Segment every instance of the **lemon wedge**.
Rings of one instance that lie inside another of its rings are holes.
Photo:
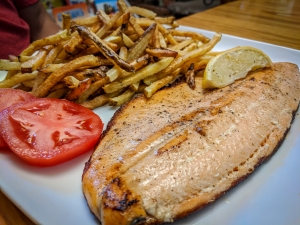
[[[254,71],[254,70],[272,65],[271,59],[262,51],[256,48],[248,46],[239,46],[223,52],[211,59],[207,65],[204,73],[204,77],[202,83],[203,88],[219,88],[224,87],[234,82],[235,80],[246,77],[249,71]]]

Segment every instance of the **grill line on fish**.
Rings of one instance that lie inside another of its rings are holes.
[[[201,88],[202,78],[196,77],[195,81],[196,87],[193,91],[186,83],[179,83],[158,92],[149,99],[142,96],[138,96],[118,110],[112,118],[102,136],[98,146],[86,164],[82,178],[82,186],[84,195],[92,212],[96,215],[103,225],[118,224],[157,224],[173,221],[182,218],[214,201],[226,192],[235,186],[253,172],[255,168],[272,155],[284,139],[290,127],[300,99],[300,80],[299,69],[296,65],[289,63],[275,63],[272,67],[253,72],[244,79],[239,80],[224,88],[206,91]]]

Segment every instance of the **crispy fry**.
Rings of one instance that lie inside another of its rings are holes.
[[[47,76],[45,73],[39,72],[38,73],[34,81],[34,82],[31,92],[35,92],[38,87],[39,89],[39,87],[45,80]]]
[[[217,34],[211,39],[195,32],[176,29],[178,25],[174,16],[164,18],[156,16],[156,12],[136,6],[128,6],[124,0],[117,0],[119,10],[113,15],[108,15],[101,9],[95,15],[87,18],[72,20],[69,14],[63,14],[62,31],[43,39],[38,40],[32,43],[18,56],[9,56],[9,60],[0,60],[0,70],[8,71],[4,80],[0,83],[0,87],[8,87],[19,88],[29,92],[38,97],[46,97],[63,98],[73,101],[91,109],[107,104],[114,106],[118,106],[130,100],[135,93],[142,93],[149,98],[161,88],[171,83],[180,76],[185,76],[188,84],[193,88],[193,77],[203,70],[211,58],[219,53],[210,51],[220,41],[221,35]]]
[[[159,76],[158,74],[159,79],[161,79],[166,76],[173,71],[174,71],[178,68],[179,68],[188,61],[193,58],[195,58],[205,54],[213,48],[220,40],[222,35],[218,33],[216,33],[211,40],[200,48],[199,48],[187,53],[184,55],[180,57],[178,57],[172,62],[170,66],[167,67],[167,68],[160,72]],[[152,80],[157,80],[157,76],[150,76],[142,81],[146,82],[145,83],[145,84],[149,85],[154,81]]]
[[[49,94],[48,93],[47,98],[60,98],[64,96],[68,93],[69,89],[67,88],[60,88],[62,89],[58,89],[53,91]]]
[[[34,79],[30,79],[32,80],[27,80],[22,82],[21,84],[27,87],[30,87],[32,89],[34,83]]]
[[[124,33],[121,34],[122,40],[125,46],[129,48],[133,46],[134,44],[134,42]]]
[[[69,92],[68,93],[65,98],[68,100],[74,101],[75,100],[86,90],[89,88],[92,82],[92,80],[88,78],[80,82],[78,86],[75,88],[74,88]]]
[[[145,66],[149,63],[150,55],[148,54],[146,54],[138,58],[131,62],[131,65],[133,65],[135,69],[136,70],[137,70],[143,67],[144,66]]]
[[[101,22],[99,16],[97,15],[89,17],[88,17],[75,20],[75,22],[77,25],[86,26],[90,26],[96,23],[100,23]]]
[[[56,45],[53,49],[50,50],[45,59],[42,65],[40,66],[42,67],[48,64],[49,64],[53,63],[63,49],[63,46],[60,44]]]
[[[87,108],[92,109],[105,105],[108,101],[109,99],[117,96],[121,94],[124,90],[125,89],[121,89],[117,91],[109,94],[103,94],[96,97],[90,100],[80,103],[83,106]]]
[[[122,88],[129,86],[129,85],[137,82],[144,79],[149,76],[158,72],[169,66],[170,63],[175,59],[171,58],[173,57],[163,58],[162,60],[155,63],[150,64],[135,72],[117,81],[115,81],[104,86],[103,88],[106,93],[111,93],[116,91]]]
[[[176,19],[174,16],[171,16],[167,17],[155,17],[154,20],[159,23],[162,24],[169,25],[173,27],[174,28],[178,27],[178,23],[177,25],[175,18]]]
[[[118,96],[113,98],[109,98],[108,103],[111,106],[119,106],[127,102],[131,99],[135,92],[135,91],[129,88],[125,92]]]
[[[126,11],[127,11],[133,14],[137,14],[137,15],[151,19],[154,19],[157,14],[154,12],[150,10],[136,6],[129,6],[131,7],[127,7]]]
[[[43,63],[48,53],[48,51],[44,49],[40,49],[38,53],[31,59],[21,64],[21,72],[24,73],[31,73],[33,71],[37,70]]]
[[[80,105],[81,105],[89,109],[91,109],[91,110],[104,105],[108,103],[109,98],[107,94],[102,94],[104,95],[100,95],[91,100],[80,103]]]
[[[100,9],[101,10],[96,11],[98,12],[96,13],[99,18],[102,22],[104,24],[110,20],[110,18],[106,13],[106,12]]]
[[[100,88],[104,86],[107,82],[107,79],[103,78],[101,79],[100,79],[91,84],[80,96],[77,100],[77,103],[82,103],[91,95]]]
[[[158,29],[162,34],[167,35],[169,32],[162,24],[158,23],[154,20],[151,20],[147,18],[140,18],[136,19],[136,21],[139,25],[141,27],[148,27],[152,24],[154,23],[157,24]]]
[[[180,50],[193,43],[194,41],[193,39],[189,39],[184,41],[183,41],[175,45],[169,47],[169,49],[176,51],[176,50]]]
[[[140,81],[139,81],[135,83],[134,83],[129,86],[129,88],[135,92],[139,89]]]
[[[19,62],[12,62],[8,60],[2,59],[0,59],[0,70],[20,70],[21,68],[21,63]]]
[[[64,81],[67,87],[71,89],[73,89],[77,88],[80,84],[80,80],[79,80],[73,76],[68,76],[64,78]]]
[[[60,64],[49,64],[39,69],[40,72],[45,73],[51,73],[56,71],[61,68],[61,67],[65,65],[66,64],[62,63]]]
[[[67,30],[68,32],[69,33],[70,33],[71,19],[71,15],[68,13],[62,13],[62,28],[63,30]]]
[[[97,46],[102,53],[104,55],[113,63],[116,65],[120,66],[123,69],[130,72],[134,70],[134,69],[131,65],[127,63],[123,60],[103,41],[96,35],[91,32],[86,28],[81,26],[77,26],[77,29],[80,34],[89,39]]]
[[[62,30],[64,31],[61,31],[56,34],[46,37],[47,38],[37,40],[31,43],[20,55],[25,56],[31,55],[33,52],[45,46],[50,45],[54,45],[71,38],[71,36],[69,35],[67,30]]]
[[[185,74],[185,78],[186,82],[189,86],[190,88],[194,89],[195,87],[195,80],[194,75],[195,77],[194,63],[190,64],[188,71]]]
[[[69,54],[75,54],[76,52],[76,50],[77,46],[81,44],[83,40],[82,39],[78,32],[75,31],[72,35],[72,37],[63,47],[65,51]]]
[[[129,11],[128,13],[123,13],[118,19],[115,23],[114,26],[116,28],[120,28],[123,24],[127,24],[129,20],[130,16],[130,15]]]
[[[121,59],[122,58],[124,60],[126,60],[128,52],[127,48],[125,47],[121,47],[119,51],[119,55]]]
[[[102,28],[95,34],[100,38],[102,38],[107,32],[109,30],[114,26],[115,22],[119,19],[122,14],[123,13],[119,11],[115,13],[111,19],[105,22],[104,26],[102,26]]]
[[[189,31],[185,31],[173,29],[171,29],[170,32],[173,36],[177,36],[190,37],[195,40],[201,41],[201,42],[205,43],[209,42],[209,38],[208,38],[205,36],[199,33]]]
[[[8,79],[6,79],[0,82],[0,88],[10,88],[25,81],[34,79],[37,75],[38,73],[39,72],[35,71],[31,73],[19,73],[15,75]]]
[[[173,57],[175,58],[178,54],[178,52],[167,49],[163,49],[159,48],[153,49],[148,48],[144,51],[148,54],[156,57]]]
[[[153,35],[157,24],[153,23],[136,42],[133,46],[129,49],[127,59],[129,62],[135,59],[140,57],[144,52],[145,49],[147,48],[148,44],[152,38]]]
[[[46,96],[48,91],[69,72],[79,68],[88,66],[91,67],[99,66],[99,62],[98,58],[92,55],[87,55],[89,56],[83,56],[79,58],[77,58],[67,63],[58,70],[57,70],[50,75],[33,94],[37,97],[41,97]]]
[[[180,68],[179,68],[173,72],[169,75],[163,78],[152,83],[148,86],[144,88],[144,95],[148,98],[150,98],[156,91],[172,82],[177,78],[177,76],[180,72]]]
[[[4,80],[7,79],[11,78],[13,76],[18,73],[19,73],[19,70],[10,70],[8,71],[7,72],[7,73],[4,79]]]

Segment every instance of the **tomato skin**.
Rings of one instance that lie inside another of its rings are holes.
[[[21,90],[9,88],[0,88],[0,111],[1,111],[10,106],[13,104],[25,101],[28,101],[34,99],[36,98],[31,94],[27,92]]]
[[[32,165],[39,166],[53,166],[59,164],[76,157],[92,149],[98,141],[103,129],[103,124],[99,116],[92,111],[84,107],[66,100],[46,98],[37,98],[33,100],[15,104],[1,112],[0,117],[1,122],[0,127],[3,138],[13,152],[23,160]]]
[[[0,111],[1,111],[10,106],[16,103],[27,101],[31,100],[35,98],[32,94],[29,93],[21,90],[9,88],[0,88]],[[6,142],[4,140],[0,134],[0,148],[8,148],[8,146]]]

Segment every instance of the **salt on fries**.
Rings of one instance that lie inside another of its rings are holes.
[[[194,88],[194,78],[198,70],[204,69],[209,60],[217,54],[211,51],[216,44],[221,40],[221,35],[217,33],[210,39],[203,35],[195,32],[179,30],[175,18],[171,16],[165,18],[159,17],[152,11],[134,6],[127,6],[124,0],[118,0],[119,11],[110,16],[100,9],[95,15],[88,18],[74,20],[67,14],[63,14],[62,30],[56,34],[33,42],[18,56],[9,55],[9,60],[0,60],[0,70],[6,70],[7,74],[4,80],[0,82],[0,88],[19,88],[30,92],[37,97],[45,97],[64,98],[82,105],[91,109],[107,104],[114,106],[119,106],[130,100],[137,93],[143,93],[148,99],[159,89],[173,82],[180,77],[184,78],[190,87]]]

